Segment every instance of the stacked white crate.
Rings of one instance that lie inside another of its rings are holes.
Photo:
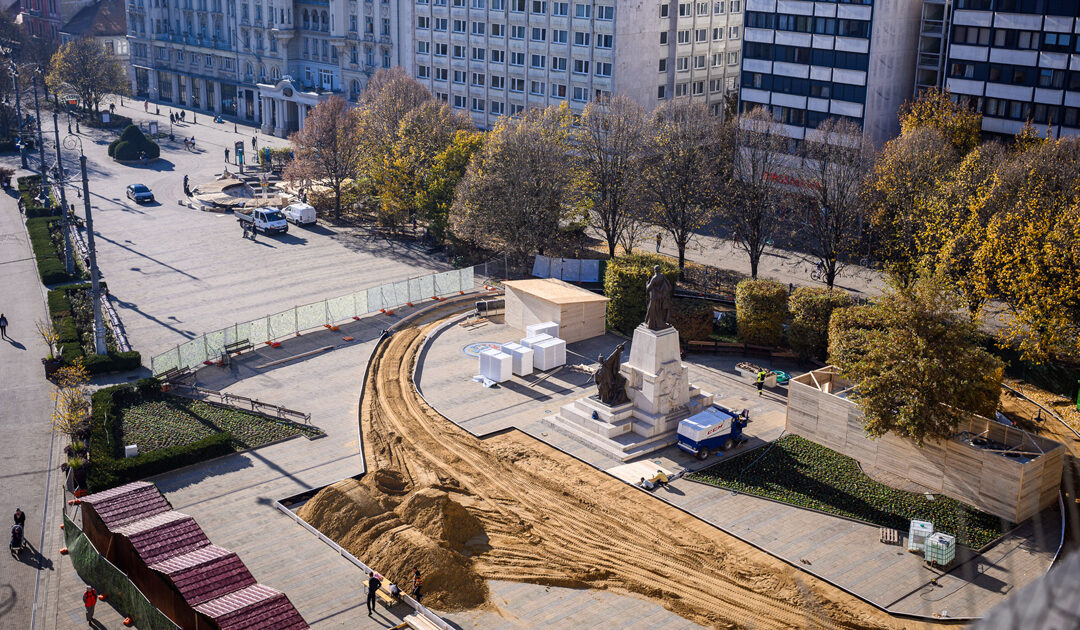
[[[549,338],[533,344],[532,349],[534,353],[534,366],[539,370],[549,370],[566,364],[566,344],[565,340],[554,338]]]
[[[481,376],[497,383],[504,382],[511,379],[513,360],[511,356],[499,350],[490,348],[479,352],[479,368]]]
[[[535,344],[553,338],[551,335],[545,334],[539,334],[535,335],[528,335],[520,340],[521,345],[527,348],[533,348]]]
[[[521,376],[526,376],[532,374],[534,367],[534,350],[518,343],[510,342],[502,345],[501,350],[512,357],[512,373]]]
[[[526,326],[526,337],[533,337],[539,335],[546,334],[556,339],[559,335],[559,324],[553,321],[548,321]]]

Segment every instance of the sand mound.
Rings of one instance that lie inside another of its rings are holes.
[[[447,493],[431,488],[425,488],[410,494],[396,511],[400,518],[418,528],[434,541],[443,543],[451,549],[462,551],[468,540],[484,534],[484,529],[480,522],[460,504],[452,500]]]
[[[406,591],[411,589],[413,567],[419,567],[424,580],[423,601],[441,610],[473,608],[485,603],[488,591],[486,584],[476,573],[469,558],[463,553],[466,540],[485,533],[480,523],[444,492],[430,487],[419,488],[405,496],[395,512],[396,497],[379,497],[379,491],[389,483],[395,494],[402,494],[406,488],[400,476],[388,475],[371,474],[362,481],[347,479],[324,488],[298,510],[299,516]]]

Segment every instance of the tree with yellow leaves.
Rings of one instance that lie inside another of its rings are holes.
[[[80,359],[71,365],[59,368],[54,374],[56,389],[52,395],[54,406],[52,422],[54,432],[72,435],[76,432],[77,427],[86,419],[89,413],[89,393],[87,387],[89,380],[89,374]]]
[[[900,111],[899,118],[902,135],[921,128],[934,128],[941,132],[953,146],[959,155],[964,155],[979,145],[981,134],[981,114],[961,104],[954,101],[949,91],[932,88],[920,93],[916,99],[905,104]]]

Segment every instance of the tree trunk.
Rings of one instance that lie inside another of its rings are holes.
[[[752,253],[750,255],[751,276],[753,279],[757,279],[758,275],[759,256]]]
[[[341,216],[341,195],[340,186],[335,187],[335,208],[334,215],[336,220],[340,220]]]
[[[686,240],[684,239],[677,239],[678,255],[679,279],[681,282],[685,280],[685,260]]]
[[[617,242],[617,236],[613,233],[609,233],[607,236],[607,242],[609,250],[609,259],[614,259],[616,250]]]

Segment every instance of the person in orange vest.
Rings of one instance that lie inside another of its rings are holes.
[[[86,618],[89,626],[92,627],[94,626],[93,622],[94,610],[97,600],[97,594],[95,590],[92,586],[87,586],[86,590],[83,595],[83,599],[86,612]]]
[[[418,567],[414,567],[413,581],[413,585],[411,593],[412,597],[419,603],[421,600],[422,594],[421,590],[422,586],[422,577]]]

